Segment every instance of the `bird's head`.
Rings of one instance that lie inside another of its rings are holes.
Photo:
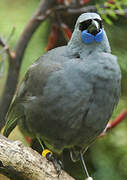
[[[84,43],[88,44],[94,42],[92,41],[101,42],[103,40],[104,32],[103,33],[102,21],[101,17],[98,14],[94,13],[85,13],[81,15],[78,19],[76,24],[76,28],[78,28],[78,29],[81,33],[81,38]]]
[[[68,45],[74,50],[74,49],[77,50],[81,49],[87,46],[90,48],[88,49],[95,49],[92,47],[97,47],[97,46],[101,47],[99,48],[108,49],[104,51],[110,51],[110,49],[107,37],[102,24],[102,20],[99,14],[95,13],[82,13],[77,20],[74,31],[72,35],[72,37]]]

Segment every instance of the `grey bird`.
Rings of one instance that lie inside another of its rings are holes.
[[[105,128],[119,99],[121,89],[120,85],[121,79],[121,73],[116,56],[112,55],[107,37],[103,27],[101,17],[95,13],[82,13],[77,20],[74,31],[70,40],[66,46],[59,47],[49,51],[42,56],[30,66],[23,80],[16,93],[15,99],[10,107],[7,117],[6,126],[5,125],[4,135],[8,136],[15,126],[18,125],[21,131],[28,136],[37,138],[42,140],[49,149],[55,153],[61,154],[65,148],[69,149],[72,160],[76,162],[80,157],[83,163],[82,156],[93,141],[95,141]],[[93,38],[101,31],[99,30],[103,30],[103,37],[100,42],[94,40],[92,42],[88,43],[83,42],[82,37],[82,33],[85,32]]]

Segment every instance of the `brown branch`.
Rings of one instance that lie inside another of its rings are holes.
[[[97,9],[95,5],[83,6],[85,7],[78,8],[74,8],[70,6],[60,5],[58,6],[56,6],[55,10],[58,11],[63,11],[69,14],[81,14],[87,12],[97,12]],[[115,15],[121,15],[121,14],[120,10],[116,9],[113,11],[117,14]],[[125,8],[123,9],[124,15],[127,15],[127,8]],[[101,7],[99,8],[106,8],[104,9],[108,8],[103,5],[103,4],[99,6]],[[106,14],[106,12],[107,11],[103,10],[103,14]]]
[[[0,53],[0,54],[4,53],[4,51],[7,53],[10,58],[11,58],[11,55],[9,47],[7,44],[8,39],[7,41],[4,41],[1,36],[0,39],[0,44],[3,48],[3,49]],[[9,36],[10,38],[10,35]]]
[[[0,52],[1,56],[0,67],[0,77],[2,77],[4,72],[5,65],[5,61],[7,56],[7,54],[9,58],[13,58],[13,53],[11,53],[11,52],[8,45],[7,44],[10,39],[13,35],[15,30],[15,28],[14,26],[11,32],[7,38],[4,40],[1,36],[0,39],[0,46],[4,47],[3,48]]]
[[[7,44],[9,40],[10,40],[13,35],[15,31],[15,27],[13,27],[8,37],[7,37],[4,41],[2,37],[0,37],[0,46],[4,47],[3,48],[3,49],[0,53],[1,54],[5,52],[7,55],[8,53],[9,58],[11,58],[11,53],[8,45]]]
[[[9,177],[9,178],[21,180],[43,180],[41,179],[48,180],[75,180],[67,174],[67,173],[62,170],[60,175],[58,178],[58,175],[52,163],[48,161],[38,153],[30,148],[31,147],[26,147],[19,141],[11,141],[4,137],[5,136],[0,135],[0,173],[1,173]]]
[[[106,132],[112,129],[121,123],[127,116],[127,110],[123,110],[113,121],[109,121],[109,123],[108,123],[106,128]]]
[[[21,65],[25,50],[33,34],[37,29],[39,26],[46,18],[52,11],[51,10],[56,4],[56,0],[41,0],[39,5],[36,11],[32,17],[29,21],[22,33],[14,49],[14,52],[12,52],[12,56],[9,57],[9,65],[8,74],[6,82],[5,87],[0,103],[0,130],[3,127],[7,111],[11,102],[16,89],[17,83],[18,83],[19,73]]]

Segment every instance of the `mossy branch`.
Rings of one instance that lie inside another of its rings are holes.
[[[67,173],[62,170],[60,175],[58,178],[58,175],[52,163],[47,160],[47,159],[43,157],[38,153],[29,147],[25,147],[20,141],[12,141],[8,139],[1,135],[0,136],[0,173],[4,175],[5,175],[11,179],[16,180],[75,180],[67,174]]]

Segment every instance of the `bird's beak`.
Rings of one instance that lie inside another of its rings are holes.
[[[100,30],[100,25],[98,21],[94,20],[92,20],[92,21],[88,28],[87,29],[88,33],[89,33],[95,36]]]

